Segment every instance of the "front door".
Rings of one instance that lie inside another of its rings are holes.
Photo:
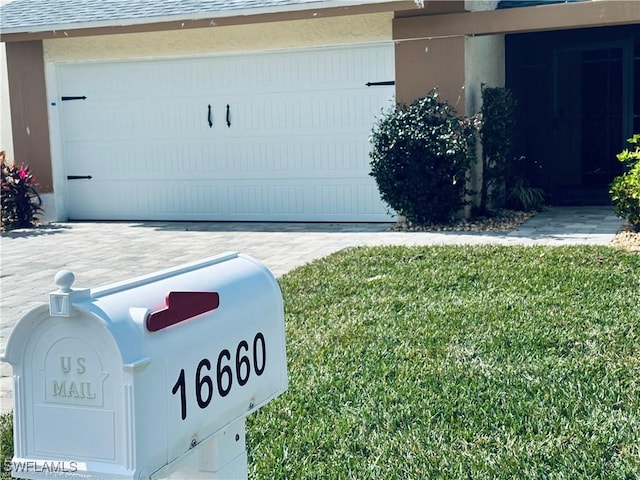
[[[625,60],[630,53],[625,43],[606,43],[598,45],[567,49],[557,49],[554,53],[553,75],[554,79],[553,102],[552,139],[556,173],[551,192],[556,203],[600,204],[608,202],[608,188],[613,178],[622,172],[622,164],[615,158],[623,146],[629,126],[624,123],[631,117],[626,110],[631,87],[627,70],[629,63]]]

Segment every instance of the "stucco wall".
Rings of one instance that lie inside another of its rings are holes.
[[[6,151],[8,159],[14,160],[10,109],[8,84],[7,77],[7,70],[5,44],[0,42],[0,150]]]
[[[504,35],[494,35],[479,37],[466,37],[465,42],[465,113],[470,114],[478,112],[481,107],[481,85],[485,84],[490,87],[500,87],[505,85],[505,50]]]
[[[465,37],[465,111],[468,116],[479,112],[482,106],[482,99],[481,88],[483,83],[489,87],[501,87],[505,85],[505,48],[504,35],[494,35],[479,37]],[[478,163],[471,173],[470,190],[480,191],[482,170],[481,155],[481,144],[479,144],[478,152]],[[476,196],[475,201],[480,201]]]
[[[464,66],[465,44],[464,37],[425,39],[397,42],[396,47],[396,94],[398,102],[409,104],[414,100],[428,94],[432,89],[437,88],[441,98],[455,107],[458,112],[464,113],[464,94],[465,75]]]
[[[476,113],[480,110],[482,104],[481,99],[481,83],[493,87],[504,86],[505,78],[505,58],[504,35],[492,35],[488,36],[465,36],[465,112],[469,115]],[[494,10],[498,5],[498,0],[465,0],[465,8],[470,11],[477,11]]]
[[[14,160],[13,147],[13,143],[11,125],[11,119],[9,99],[9,92],[7,76],[6,51],[4,43],[0,43],[0,150],[5,150],[9,159]],[[0,5],[5,5],[12,0],[0,0]]]
[[[169,31],[48,40],[44,41],[45,62],[68,62],[90,60],[164,57],[213,53],[268,50],[273,49],[347,44],[392,40],[392,12],[375,14],[245,25],[194,29],[178,31]]]
[[[44,73],[42,42],[38,41],[14,42],[6,44],[6,52],[8,72],[8,83],[10,87],[10,100],[12,119],[11,124],[13,132],[13,148],[16,162],[28,164],[38,181],[40,192],[51,192],[53,188],[47,112],[47,103]]]

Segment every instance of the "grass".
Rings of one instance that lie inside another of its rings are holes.
[[[290,390],[248,418],[248,446],[251,478],[412,479],[640,479],[640,256],[604,247],[482,247],[368,248],[350,249],[298,269],[280,279],[285,301]]]
[[[11,469],[8,467],[13,456],[13,413],[5,413],[0,415],[0,480],[11,480]]]
[[[604,247],[486,247],[364,248],[347,250],[295,270],[280,280],[285,300],[290,390],[248,418],[247,444],[251,478],[278,479],[638,479],[640,474],[640,255]],[[11,414],[1,416],[1,464],[10,459],[12,450]],[[10,478],[3,467],[1,478]]]

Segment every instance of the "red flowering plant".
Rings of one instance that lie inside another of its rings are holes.
[[[0,154],[1,182],[1,230],[8,230],[33,227],[37,222],[37,214],[42,212],[42,201],[36,189],[36,179],[25,165],[18,167],[13,163],[8,162],[4,150]]]

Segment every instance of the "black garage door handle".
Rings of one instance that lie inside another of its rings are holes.
[[[231,126],[230,115],[230,106],[231,105],[227,104],[226,109],[226,121],[227,125],[230,129]]]
[[[212,119],[212,111],[210,103],[208,106],[208,113],[207,118],[209,127],[212,128],[213,124]]]
[[[87,179],[91,179],[94,178],[90,175],[83,176],[73,175],[68,175],[67,178],[69,180]]]

